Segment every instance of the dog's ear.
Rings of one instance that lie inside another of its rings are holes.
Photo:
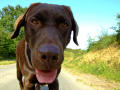
[[[66,6],[64,6],[71,18],[72,25],[73,35],[73,40],[76,45],[79,45],[77,40],[78,32],[79,28],[78,30],[78,26],[74,18],[71,10],[70,7]]]
[[[14,31],[11,36],[11,40],[12,39],[16,38],[19,34],[20,30],[21,27],[25,25],[25,18],[27,13],[35,6],[41,4],[39,3],[34,3],[30,5],[30,6],[23,15],[19,16],[15,22],[14,27]]]
[[[16,38],[19,34],[20,30],[21,27],[24,26],[24,17],[26,16],[22,15],[18,17],[14,24],[14,30],[16,30],[12,33],[11,38],[12,39]]]

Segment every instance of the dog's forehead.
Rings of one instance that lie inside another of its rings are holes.
[[[43,13],[47,12],[49,14],[59,14],[57,13],[61,14],[60,13],[64,15],[65,10],[64,9],[63,5],[47,4],[40,4],[34,7],[29,11],[29,15],[37,15],[35,14]]]

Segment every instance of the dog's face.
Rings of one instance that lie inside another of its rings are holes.
[[[38,75],[37,77],[39,77],[39,73],[42,71],[45,71],[53,73],[53,74],[57,72],[55,71],[60,68],[64,58],[64,50],[66,46],[69,42],[70,41],[71,31],[72,31],[72,29],[74,34],[73,39],[76,44],[78,44],[77,41],[77,25],[74,19],[71,11],[69,7],[58,5],[47,4],[35,3],[37,4],[32,4],[28,9],[24,15],[23,15],[18,19],[17,20],[15,24],[15,31],[12,36],[11,38],[13,38],[17,37],[21,26],[24,26],[25,30],[25,39],[30,49],[31,53],[31,59],[32,65]]]

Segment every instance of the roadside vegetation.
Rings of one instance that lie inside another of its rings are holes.
[[[0,65],[7,65],[16,63],[16,61],[14,60],[8,60],[4,59],[6,60],[2,59],[4,60],[0,60]]]
[[[120,82],[120,58],[119,56],[120,52],[119,47],[116,47],[116,45],[112,45],[107,48],[101,50],[95,51],[88,51],[90,52],[78,50],[77,51],[75,50],[66,50],[65,53],[65,59],[63,64],[64,68],[68,69],[69,70],[73,73],[76,74],[85,73],[92,74],[102,77],[106,78],[108,80],[119,82]]]
[[[10,58],[2,57],[0,55],[0,65],[5,65],[12,64],[16,63],[16,58],[14,57],[8,57]]]

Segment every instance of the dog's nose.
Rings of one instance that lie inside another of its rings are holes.
[[[41,46],[39,52],[40,50],[40,58],[43,60],[52,60],[57,61],[59,58],[60,51],[58,47],[54,45],[43,45]]]

